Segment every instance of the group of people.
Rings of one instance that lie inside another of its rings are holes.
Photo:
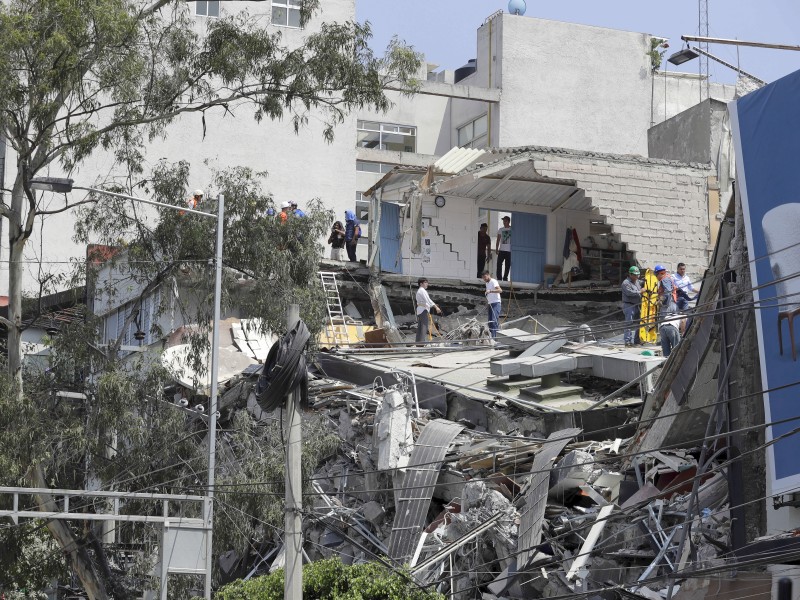
[[[345,210],[345,224],[343,225],[341,221],[334,222],[332,229],[327,242],[331,247],[331,251],[330,256],[331,260],[342,261],[342,249],[346,248],[348,259],[351,262],[357,262],[356,250],[361,234],[361,226],[353,210]]]
[[[495,252],[497,256],[497,262],[496,279],[502,281],[508,281],[511,264],[511,236],[512,232],[511,223],[511,218],[507,216],[502,217],[503,226],[498,229],[495,244]],[[478,233],[477,272],[477,278],[482,278],[488,262],[492,261],[492,249],[491,238],[488,233],[488,223],[482,223]]]
[[[438,314],[442,314],[441,308],[431,300],[427,291],[429,283],[426,278],[419,278],[418,283],[418,289],[415,297],[417,308],[416,307],[417,322],[416,343],[423,343],[429,340],[430,334],[431,311],[435,310]],[[493,278],[488,270],[484,270],[481,276],[485,284],[485,295],[487,304],[489,329],[492,340],[496,337],[499,326],[499,322],[501,310],[501,296],[502,290],[497,280]]]
[[[281,204],[281,210],[277,213],[277,217],[281,223],[285,223],[294,218],[301,218],[307,216],[302,210],[298,208],[298,203],[295,201],[286,201]],[[267,210],[267,216],[272,217],[276,217],[276,212],[272,207]]]
[[[657,297],[658,317],[658,330],[664,357],[668,357],[680,340],[685,319],[684,313],[688,310],[690,301],[694,299],[689,295],[696,292],[686,272],[686,264],[678,263],[676,273],[671,275],[664,266],[657,264],[653,270],[658,281]],[[637,331],[643,290],[639,277],[641,273],[637,265],[629,268],[628,277],[621,283],[623,312],[626,324],[624,335],[625,346],[631,346],[637,343]],[[637,325],[632,325],[635,321]]]

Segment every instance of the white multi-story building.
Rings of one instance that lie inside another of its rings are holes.
[[[313,118],[297,135],[289,120],[256,124],[245,109],[233,115],[220,110],[201,115],[186,115],[148,148],[146,159],[151,164],[164,157],[171,161],[186,160],[192,165],[192,187],[208,188],[212,169],[241,165],[268,173],[263,185],[279,202],[292,199],[301,204],[317,196],[342,219],[344,210],[356,207],[364,222],[368,205],[360,196],[395,165],[427,166],[455,146],[484,147],[546,146],[624,155],[647,155],[647,128],[696,104],[700,97],[698,76],[653,71],[649,54],[652,35],[496,13],[477,29],[475,60],[465,69],[438,72],[429,64],[420,75],[426,80],[420,93],[410,98],[391,91],[395,106],[386,114],[354,113],[337,127],[333,143],[324,142],[320,123]],[[255,18],[270,19],[270,27],[280,29],[286,45],[298,45],[309,31],[317,30],[322,22],[355,19],[355,0],[326,0],[321,11],[304,30],[299,28],[299,0],[273,0],[263,3],[190,1],[199,24],[245,5]],[[42,272],[64,270],[64,258],[85,253],[70,240],[74,217],[62,213],[47,218],[28,247],[27,289],[35,289]],[[122,177],[111,156],[98,151],[71,175],[79,184],[89,186]],[[712,96],[724,99],[732,97],[733,87],[713,85]],[[6,182],[14,176],[14,157],[10,151],[5,159]],[[2,278],[0,293],[7,289],[7,278]],[[481,217],[476,213],[470,232]],[[50,176],[61,176],[54,166]],[[468,30],[454,35],[473,35]]]

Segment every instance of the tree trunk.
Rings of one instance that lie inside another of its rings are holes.
[[[23,392],[22,381],[22,367],[23,359],[21,343],[22,308],[22,297],[23,257],[24,241],[13,241],[11,233],[13,228],[9,226],[9,281],[8,316],[9,320],[7,341],[8,359],[8,371],[11,378],[16,385],[16,389],[20,399]]]
[[[18,169],[18,175],[12,192],[11,213],[8,218],[9,262],[9,287],[7,337],[8,369],[9,375],[15,384],[15,392],[20,402],[24,393],[22,376],[23,356],[21,340],[22,326],[22,290],[24,249],[29,235],[25,234],[22,224],[27,222],[26,203],[22,182],[23,169]],[[47,521],[47,528],[64,552],[90,599],[95,600],[106,600],[108,596],[86,549],[78,540],[65,521],[56,519]],[[28,477],[33,488],[48,488],[42,466],[37,464],[30,468]],[[41,511],[58,512],[59,508],[50,494],[38,494],[35,499]]]
[[[76,537],[65,521],[56,519],[52,519],[47,521],[47,528],[64,551],[90,600],[107,600],[108,596],[91,559],[85,547]],[[50,494],[38,494],[36,498],[40,511],[57,512],[59,508]],[[47,487],[44,475],[40,466],[36,465],[31,468],[29,475],[33,487],[42,488]]]
[[[8,291],[9,295],[8,302],[7,347],[9,375],[16,385],[16,392],[21,400],[23,391],[22,380],[22,364],[23,360],[21,342],[23,257],[26,238],[22,234],[23,209],[25,205],[21,174],[18,174],[12,193],[11,204],[11,213],[8,222],[9,261],[8,270],[9,276]]]

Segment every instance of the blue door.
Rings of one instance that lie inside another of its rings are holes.
[[[402,260],[400,254],[400,207],[396,204],[382,202],[381,207],[379,251],[379,263],[382,271],[394,273],[402,273]]]
[[[512,281],[531,283],[540,283],[544,281],[544,268],[546,257],[546,233],[547,217],[543,215],[513,212],[512,217],[512,246],[511,277]]]

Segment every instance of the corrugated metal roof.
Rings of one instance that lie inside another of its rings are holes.
[[[549,488],[550,470],[554,461],[571,440],[583,431],[578,428],[570,428],[552,433],[542,448],[536,455],[531,470],[532,477],[527,491],[525,495],[525,506],[521,514],[518,539],[518,556],[517,565],[522,571],[534,554],[541,540],[542,532],[542,523],[544,516]]]
[[[422,430],[414,446],[402,483],[395,488],[395,497],[396,515],[388,545],[389,557],[401,564],[408,562],[415,548],[415,544],[426,523],[426,518],[438,477],[441,464],[453,440],[464,426],[441,418],[428,423]]]
[[[434,172],[454,174],[459,172],[476,162],[479,158],[488,153],[487,149],[479,149],[454,147],[434,163]]]

